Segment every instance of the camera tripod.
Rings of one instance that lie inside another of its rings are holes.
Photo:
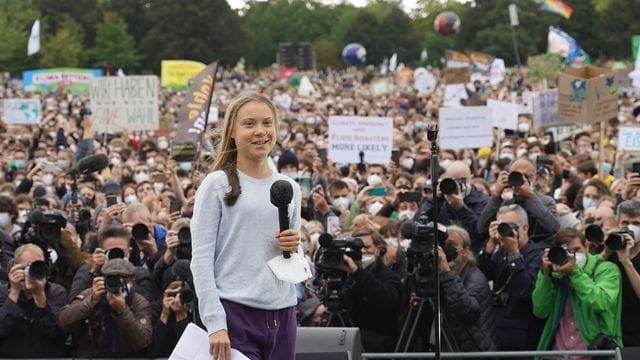
[[[407,316],[405,320],[397,343],[394,351],[406,353],[411,349],[417,351],[421,351],[424,347],[421,340],[426,340],[418,337],[416,333],[417,328],[423,316],[430,316],[431,318],[429,331],[438,331],[438,326],[435,322],[435,313],[436,309],[432,300],[428,298],[418,297],[414,297],[411,302]],[[459,347],[456,341],[446,323],[446,317],[442,313],[443,323],[441,327],[442,332],[441,336],[445,347],[445,351],[451,352],[455,352],[459,351]],[[425,312],[425,303],[432,313]]]
[[[338,310],[328,310],[322,315],[322,319],[321,323],[323,327],[355,327],[352,321],[348,315],[346,309],[340,309]]]

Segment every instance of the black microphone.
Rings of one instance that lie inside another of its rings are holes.
[[[285,180],[278,180],[273,183],[270,189],[270,200],[272,204],[278,208],[279,226],[281,232],[290,228],[289,220],[288,207],[293,197],[293,189],[291,184]],[[287,251],[283,251],[283,258],[290,258],[290,253]]]
[[[76,168],[71,172],[76,172],[81,175],[86,175],[93,172],[99,171],[103,169],[108,166],[109,162],[108,157],[103,154],[98,154],[94,155],[88,156],[82,159],[77,163]]]

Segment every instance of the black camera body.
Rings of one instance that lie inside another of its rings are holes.
[[[604,242],[604,232],[600,226],[593,224],[590,225],[585,228],[585,238],[589,241],[594,243],[601,244]]]
[[[117,259],[123,259],[125,258],[125,254],[123,250],[119,248],[115,247],[116,248],[112,248],[106,251],[106,256],[108,260]]]
[[[119,275],[107,275],[105,278],[105,289],[110,292],[114,294],[116,294],[120,293],[120,290],[125,290],[125,292],[127,288],[127,284],[125,278]]]
[[[626,246],[626,241],[624,238],[624,234],[629,234],[634,239],[634,232],[625,227],[625,228],[610,234],[605,241],[605,246],[612,251],[616,251],[624,249]]]
[[[509,185],[514,188],[517,187],[522,186],[524,183],[524,175],[521,173],[517,171],[513,171],[509,173],[508,178],[507,180]]]
[[[194,292],[190,289],[186,288],[178,288],[168,292],[169,296],[174,297],[179,296],[179,297],[181,304],[185,306],[193,303],[195,296]]]
[[[131,233],[134,240],[139,241],[145,240],[149,238],[150,233],[149,229],[147,225],[142,223],[137,223],[132,226]]]
[[[498,225],[497,231],[501,238],[502,237],[510,237],[514,236],[514,233],[518,231],[519,227],[517,224],[508,222],[503,222]]]
[[[471,190],[471,189],[466,182],[454,177],[448,177],[440,180],[440,192],[445,195],[450,195],[457,194],[461,192],[465,196],[467,196]]]
[[[575,254],[574,250],[570,248],[565,244],[558,246],[552,246],[549,250],[548,254],[548,258],[551,263],[555,265],[559,265],[560,266],[566,264],[569,260],[569,254]]]
[[[37,260],[26,264],[23,266],[23,270],[27,271],[30,277],[36,280],[41,280],[46,278],[47,274],[47,267],[46,262],[41,260]]]
[[[344,265],[344,254],[356,261],[360,261],[362,257],[361,250],[363,246],[362,239],[358,238],[339,240],[334,240],[327,237],[320,240],[320,251],[316,263],[319,269],[328,269],[341,270]]]
[[[434,291],[433,280],[434,247],[436,243],[437,236],[438,244],[443,246],[448,236],[446,226],[427,221],[426,216],[422,216],[419,222],[411,222],[406,224],[401,228],[402,236],[406,239],[410,239],[411,242],[407,251],[407,255],[413,276],[413,286],[416,294],[421,297],[431,297]]]
[[[21,231],[14,235],[14,239],[17,247],[29,243],[35,244],[41,247],[46,255],[48,254],[47,249],[50,247],[57,248],[61,239],[61,232],[62,228],[66,227],[67,221],[63,214],[58,211],[44,212],[39,209],[34,209],[28,214],[28,219],[25,223]]]

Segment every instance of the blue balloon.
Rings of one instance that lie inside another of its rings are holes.
[[[366,62],[366,49],[361,44],[355,43],[350,43],[344,47],[342,53],[342,57],[345,63],[349,65],[360,65]]]

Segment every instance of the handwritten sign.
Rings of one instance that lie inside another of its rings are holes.
[[[487,105],[491,110],[492,126],[503,129],[516,130],[518,123],[519,105],[513,103],[493,100],[493,99],[487,100]]]
[[[42,116],[40,99],[6,99],[3,101],[4,107],[4,120],[6,124],[14,125],[21,124],[40,124]]]
[[[156,130],[159,126],[159,113],[158,109],[159,95],[159,80],[157,76],[126,76],[124,77],[107,77],[91,79],[91,89],[90,98],[94,121],[94,126],[98,132],[116,132],[125,129],[138,131],[143,130]]]
[[[618,147],[623,150],[638,151],[640,150],[640,127],[619,127],[619,142]]]

